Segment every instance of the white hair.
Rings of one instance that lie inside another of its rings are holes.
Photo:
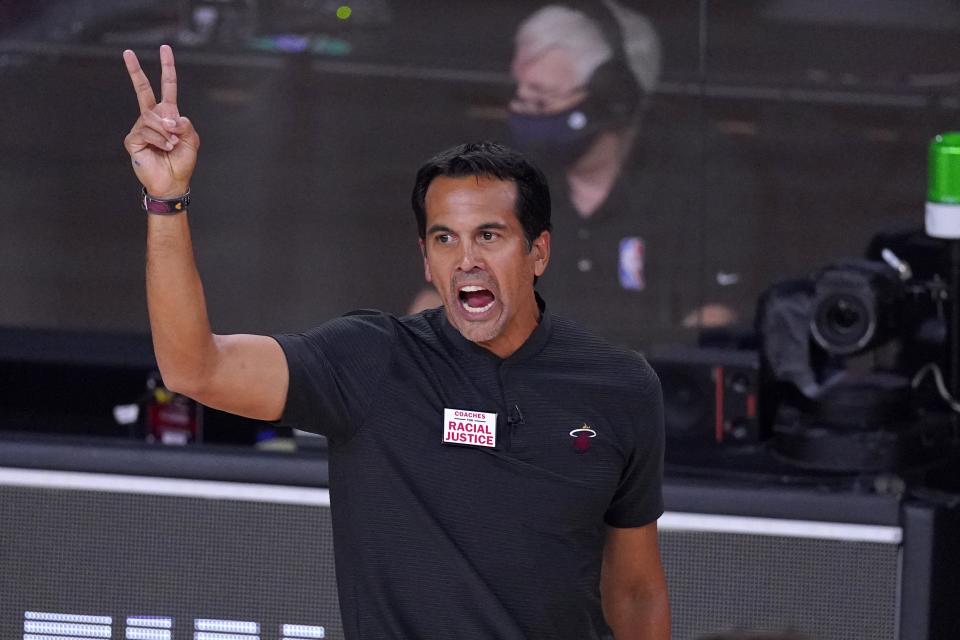
[[[558,5],[549,5],[540,9],[525,19],[518,29],[515,38],[515,44],[518,50],[522,49],[531,56],[538,56],[552,48],[561,48],[569,52],[575,67],[579,83],[586,83],[594,70],[613,56],[613,50],[600,28],[582,12]]]
[[[578,75],[578,81],[585,84],[598,67],[613,57],[614,49],[603,30],[596,22],[583,12],[560,5],[547,5],[527,17],[520,25],[515,36],[515,46],[532,56],[538,56],[551,48],[558,47],[570,52]],[[623,7],[612,0],[602,0],[619,25],[624,37],[623,48],[627,63],[643,90],[648,93],[653,91],[659,78],[661,61],[661,50],[659,38],[650,21],[640,13]]]

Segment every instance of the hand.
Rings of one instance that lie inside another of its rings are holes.
[[[137,96],[140,111],[140,115],[124,142],[124,146],[130,155],[135,174],[150,195],[159,198],[174,198],[183,195],[189,188],[190,181],[196,162],[199,145],[199,137],[188,118],[180,116],[177,106],[177,86],[176,73],[172,48],[163,44],[160,48],[161,70],[161,101],[157,104],[154,92],[133,51],[127,50],[123,52],[123,57]]]
[[[708,303],[688,313],[682,320],[682,326],[685,328],[698,328],[696,329],[723,327],[732,325],[738,321],[737,313],[730,307],[719,303]]]

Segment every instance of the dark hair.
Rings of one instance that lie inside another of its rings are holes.
[[[517,193],[514,211],[523,229],[529,250],[537,237],[543,232],[551,230],[551,204],[549,190],[543,173],[519,153],[503,145],[492,142],[464,143],[439,153],[422,165],[417,172],[411,199],[412,205],[417,221],[419,238],[425,239],[426,231],[425,197],[430,184],[438,176],[456,178],[470,176],[480,176],[491,177],[515,183]]]

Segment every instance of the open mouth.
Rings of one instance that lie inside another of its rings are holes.
[[[472,314],[481,314],[491,309],[495,302],[495,295],[490,290],[480,286],[474,285],[467,285],[460,287],[458,295],[461,305],[466,311]]]

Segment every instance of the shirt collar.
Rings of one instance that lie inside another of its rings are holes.
[[[552,331],[552,318],[546,307],[546,303],[535,290],[535,296],[540,315],[540,320],[534,330],[521,347],[508,357],[502,359],[487,349],[465,338],[456,327],[451,324],[447,318],[445,308],[441,308],[441,328],[444,336],[455,348],[464,353],[505,363],[515,363],[526,359],[538,353],[546,343]]]

